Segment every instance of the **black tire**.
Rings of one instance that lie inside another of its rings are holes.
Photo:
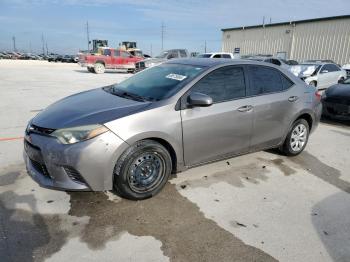
[[[342,76],[338,81],[338,83],[343,83],[345,80]]]
[[[88,67],[87,70],[92,73],[96,73],[95,72],[93,67]]]
[[[113,186],[115,190],[120,196],[133,200],[140,200],[149,198],[160,192],[168,180],[172,170],[172,164],[171,157],[167,149],[156,141],[150,140],[142,140],[127,149],[118,160],[115,167],[113,176]],[[151,180],[151,184],[145,184]]]
[[[283,144],[280,149],[280,151],[284,154],[288,156],[295,156],[301,153],[305,148],[307,144],[309,136],[310,128],[308,122],[304,119],[297,119],[293,124]],[[292,136],[298,126],[304,126],[306,131],[306,135],[305,137],[304,144],[303,145],[299,147],[299,142],[302,141],[300,137],[300,141],[296,141]],[[295,146],[297,144],[294,144],[294,149],[293,146],[294,141],[298,143],[298,147]]]

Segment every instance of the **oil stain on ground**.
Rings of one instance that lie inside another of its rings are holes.
[[[81,240],[87,243],[91,249],[103,249],[106,243],[113,237],[117,236],[126,231],[133,235],[140,236],[152,236],[162,242],[162,248],[164,255],[169,257],[171,261],[276,261],[271,256],[256,248],[245,244],[233,235],[220,227],[212,220],[206,219],[198,207],[179,194],[174,185],[167,184],[160,194],[153,198],[142,201],[129,201],[124,199],[117,203],[108,201],[108,196],[102,193],[88,193],[78,192],[70,193],[71,199],[71,209],[68,215],[79,217],[90,216],[89,222],[84,229],[81,236]]]
[[[284,175],[288,176],[296,173],[296,171],[287,164],[285,162],[282,158],[278,158],[270,160],[271,159],[258,158],[259,160],[268,164],[271,164],[279,169]]]
[[[214,173],[204,177],[200,179],[192,180],[182,183],[181,187],[189,185],[193,188],[196,187],[208,187],[214,183],[225,182],[232,185],[236,187],[244,187],[244,183],[246,182],[255,184],[259,184],[259,182],[269,180],[266,174],[270,172],[263,165],[259,165],[255,163],[239,166],[234,166],[225,170]]]
[[[344,191],[350,194],[350,182],[345,180],[341,179],[341,172],[334,168],[325,164],[321,161],[317,159],[317,158],[306,151],[295,157],[290,158],[291,161],[299,165],[310,173],[314,175],[328,183],[331,184],[339,189]]]

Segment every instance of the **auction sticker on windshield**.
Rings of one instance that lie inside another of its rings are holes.
[[[167,75],[166,78],[173,79],[173,80],[182,81],[187,78],[187,76],[176,74],[172,73],[172,74]]]

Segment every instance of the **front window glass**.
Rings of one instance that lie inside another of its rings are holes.
[[[111,92],[117,95],[128,95],[130,94],[149,101],[158,101],[170,97],[182,88],[186,84],[202,72],[205,68],[191,65],[169,64],[161,64],[161,65],[150,68],[140,72],[118,84],[114,85]]]
[[[228,101],[234,99],[241,98],[246,96],[246,88],[243,69],[242,67],[234,66],[227,66],[218,69],[210,73],[204,77],[198,82],[194,86],[191,90],[191,92],[197,92],[205,94],[211,97],[215,103],[219,102]]]

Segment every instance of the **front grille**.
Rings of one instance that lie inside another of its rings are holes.
[[[33,133],[44,135],[49,135],[55,131],[55,129],[41,127],[31,124],[27,130],[27,132],[28,134]]]
[[[138,62],[138,64],[137,62],[135,66],[136,68],[137,69],[144,69],[145,67],[145,63],[143,62]]]
[[[36,171],[40,173],[46,177],[51,178],[49,174],[45,165],[46,164],[42,164],[34,160],[30,159],[32,165]]]
[[[65,166],[64,169],[66,173],[72,181],[73,181],[80,184],[86,185],[86,181],[84,179],[78,171],[71,167]]]

